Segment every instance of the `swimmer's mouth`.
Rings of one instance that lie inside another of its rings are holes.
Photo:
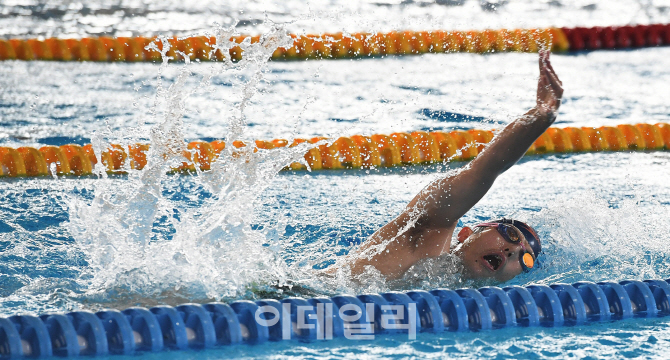
[[[505,260],[503,256],[496,254],[491,254],[489,255],[485,255],[483,256],[484,264],[486,264],[492,271],[496,271],[503,265]]]

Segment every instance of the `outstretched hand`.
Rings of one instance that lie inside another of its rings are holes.
[[[563,93],[562,83],[556,74],[550,62],[550,52],[546,50],[540,50],[539,55],[539,64],[540,76],[539,76],[537,93],[536,108],[541,116],[545,116],[553,122],[556,117]]]

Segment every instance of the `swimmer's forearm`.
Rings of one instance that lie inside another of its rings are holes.
[[[494,138],[476,159],[472,163],[472,167],[481,167],[492,173],[491,176],[497,176],[504,172],[521,159],[534,142],[553,124],[556,118],[555,113],[547,114],[543,114],[534,107],[520,118],[509,124],[502,130]]]

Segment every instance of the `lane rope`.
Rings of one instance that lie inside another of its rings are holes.
[[[406,334],[411,340],[420,332],[440,333],[445,332],[482,331],[515,327],[550,327],[573,326],[632,318],[653,318],[670,315],[670,280],[657,280],[562,284],[495,287],[472,289],[390,292],[380,294],[344,295],[306,299],[293,297],[277,300],[270,299],[255,301],[241,300],[230,303],[185,304],[174,307],[158,306],[149,309],[134,307],[122,311],[109,309],[95,312],[80,310],[62,314],[18,315],[0,319],[0,358],[98,356],[113,354],[131,355],[140,352],[156,352],[167,350],[204,349],[237,344],[261,344],[271,341],[294,340],[311,342],[339,338],[371,340],[377,334]]]
[[[272,60],[329,59],[342,59],[430,53],[463,52],[480,53],[503,52],[537,52],[539,47],[546,46],[557,52],[608,49],[624,49],[670,45],[670,24],[653,24],[618,27],[519,29],[456,31],[394,31],[386,33],[356,33],[352,34],[332,33],[313,35],[290,35],[294,40],[292,48],[278,48],[272,55]],[[49,38],[45,39],[0,39],[0,60],[27,60],[89,61],[162,62],[160,53],[146,47],[154,41],[160,50],[164,45],[154,37],[107,37],[72,39]],[[175,37],[169,38],[170,48],[166,54],[175,61],[183,61],[185,53],[191,61],[220,61],[225,60],[240,61],[244,51],[238,46],[223,50],[215,48],[216,41],[215,37],[193,36],[181,38]],[[229,38],[238,44],[249,38],[252,44],[260,41],[260,36],[241,35]]]
[[[432,132],[416,131],[409,133],[376,134],[369,136],[357,135],[335,139],[316,137],[309,139],[296,138],[291,142],[285,139],[257,140],[253,142],[234,141],[231,146],[238,148],[253,146],[253,151],[263,151],[306,143],[328,142],[310,149],[303,158],[312,170],[347,169],[360,169],[429,164],[454,161],[468,161],[477,156],[494,136],[493,130],[470,129],[447,132],[437,131]],[[123,173],[131,169],[140,170],[147,164],[148,144],[132,144],[127,147],[112,145],[97,158],[91,144],[84,145],[69,144],[60,146],[44,146],[38,149],[30,147],[0,147],[0,177],[28,177],[61,175],[72,175],[76,176],[91,175],[96,164],[100,161],[108,173]],[[658,123],[614,126],[550,128],[534,142],[526,155],[558,153],[613,151],[670,150],[670,124]],[[172,171],[194,173],[197,167],[203,171],[210,170],[213,161],[222,161],[220,155],[228,144],[221,140],[215,140],[211,142],[195,141],[188,143],[187,150],[183,152],[184,162]],[[308,170],[304,164],[295,161],[284,170]]]

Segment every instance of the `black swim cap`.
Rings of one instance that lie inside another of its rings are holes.
[[[517,220],[509,219],[502,218],[502,219],[493,220],[488,222],[510,224],[519,229],[522,233],[533,250],[536,259],[541,251],[541,242],[539,237],[532,227],[525,223]]]

